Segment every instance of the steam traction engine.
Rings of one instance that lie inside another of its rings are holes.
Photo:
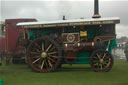
[[[53,71],[57,68],[62,64],[90,64],[94,71],[101,72],[105,72],[109,71],[112,67],[113,63],[112,50],[116,44],[116,35],[115,28],[116,24],[120,22],[120,18],[100,18],[100,16],[98,13],[98,0],[95,0],[95,11],[94,15],[92,19],[86,19],[70,20],[66,20],[43,22],[34,22],[18,23],[17,26],[24,28],[29,31],[26,32],[26,37],[30,42],[29,46],[27,48],[26,56],[27,62],[31,68],[35,71],[40,72],[48,72]]]

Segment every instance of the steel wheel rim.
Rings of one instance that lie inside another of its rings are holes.
[[[100,52],[100,50],[96,52],[92,55],[90,60],[91,66],[95,71],[100,72],[105,72],[109,71],[112,67],[113,63],[113,59],[111,54],[110,54],[106,51],[105,50],[101,50]]]
[[[37,40],[31,44],[31,47],[29,49],[28,56],[28,60],[30,65],[35,71],[42,72],[48,72],[54,70],[57,66],[60,60],[59,56],[61,55],[58,53],[58,49],[56,45],[50,41],[46,39],[39,39]]]

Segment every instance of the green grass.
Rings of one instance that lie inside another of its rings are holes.
[[[3,65],[0,68],[0,78],[3,79],[4,85],[128,85],[128,62],[127,62],[123,60],[116,60],[114,65],[111,71],[109,72],[99,73],[101,72],[93,72],[89,65],[71,65],[73,66],[67,65],[63,65],[61,69],[57,70],[56,72],[46,73],[40,73],[34,72],[26,65],[15,65],[11,64],[7,66]]]

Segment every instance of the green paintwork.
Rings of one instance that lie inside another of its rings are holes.
[[[90,59],[91,53],[89,52],[78,52],[76,53],[77,59],[75,64],[89,64],[90,63]]]
[[[29,31],[29,39],[32,38],[35,40],[35,37],[32,31]]]
[[[52,30],[43,30],[42,32],[42,36],[46,36],[45,35],[55,32]]]
[[[33,38],[34,41],[36,38],[40,38],[36,35],[39,35],[38,32],[34,34],[35,30],[30,30],[29,33],[29,39],[32,38]],[[42,35],[40,36],[44,36],[54,32],[53,30],[41,30],[39,33]]]

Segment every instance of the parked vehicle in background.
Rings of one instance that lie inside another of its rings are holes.
[[[5,49],[5,24],[2,20],[0,23],[0,64],[1,66],[2,60],[3,56],[2,58],[3,52]]]
[[[127,62],[128,60],[128,41],[125,45],[124,51],[126,58]]]
[[[12,57],[13,63],[19,63],[22,59],[23,56],[24,59],[24,55],[25,49],[21,46],[26,43],[24,40],[24,29],[19,29],[21,28],[20,26],[18,30],[18,27],[16,25],[17,23],[22,22],[29,22],[36,21],[36,19],[6,19],[5,22],[1,22],[0,25],[0,57],[1,59],[5,57],[6,55],[6,58],[7,64]],[[22,57],[21,56],[22,54]]]

